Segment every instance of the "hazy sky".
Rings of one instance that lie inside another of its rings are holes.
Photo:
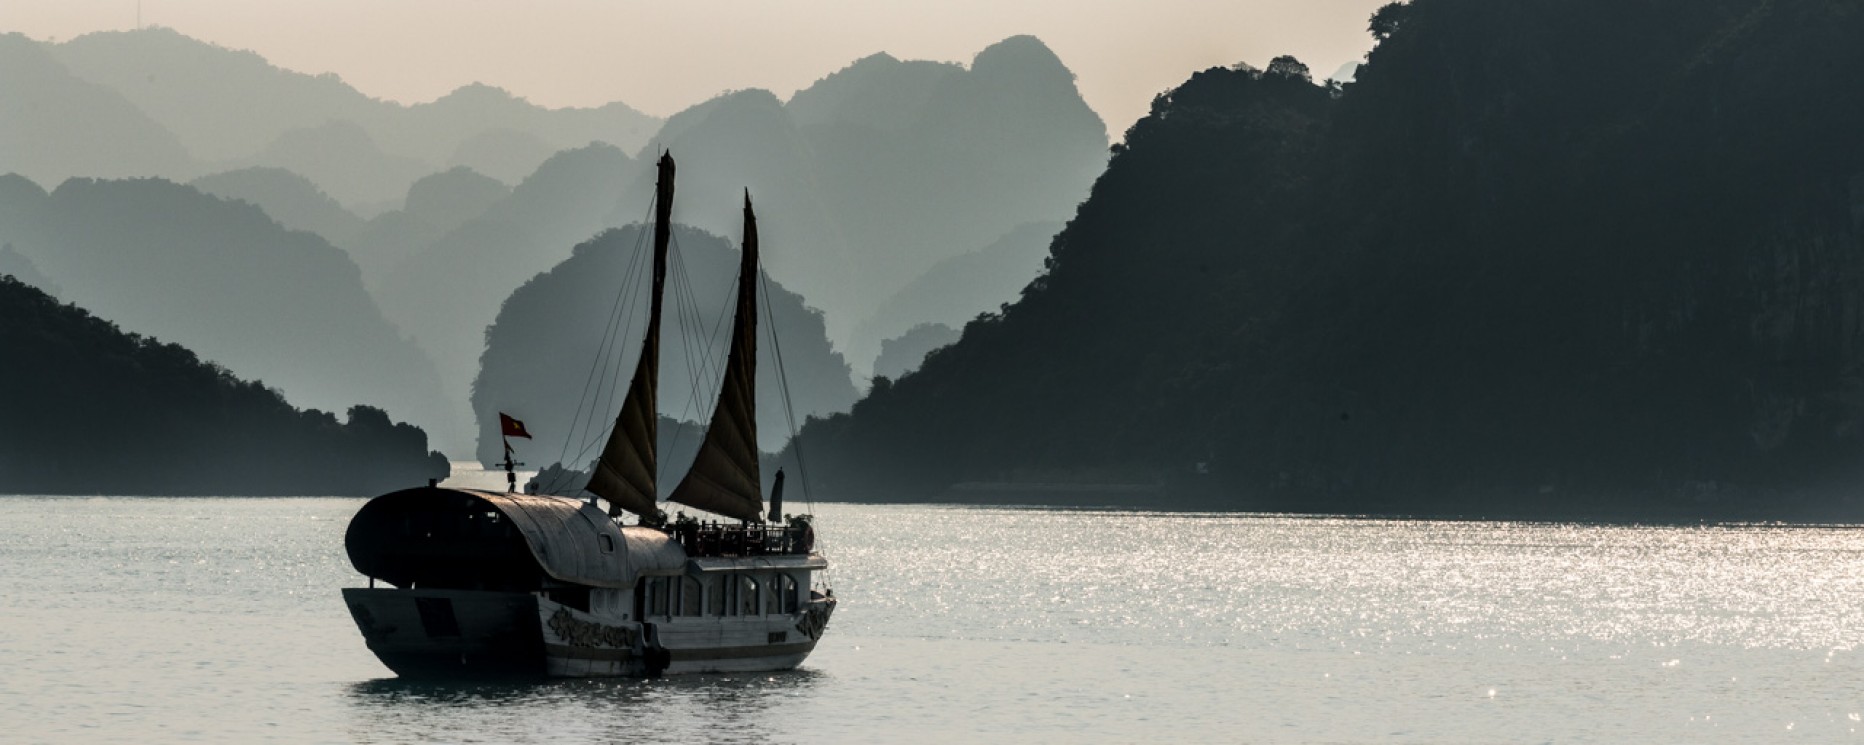
[[[1277,54],[1294,53],[1323,78],[1371,47],[1365,21],[1382,0],[657,0],[141,0],[142,21],[224,46],[255,51],[281,67],[309,73],[334,72],[366,94],[406,102],[427,101],[474,80],[496,85],[547,106],[587,106],[617,100],[662,117],[726,90],[761,86],[784,97],[860,57],[882,50],[901,58],[968,62],[978,50],[1009,35],[1032,34],[1044,40],[1077,75],[1079,88],[1116,136],[1145,112],[1151,98],[1201,68],[1243,61],[1260,66]],[[61,40],[92,31],[133,28],[137,20],[138,0],[0,0],[0,31]]]

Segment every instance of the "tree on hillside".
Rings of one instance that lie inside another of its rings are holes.
[[[1267,74],[1311,83],[1312,79],[1310,69],[1293,56],[1283,55],[1275,58],[1271,61],[1266,70]]]

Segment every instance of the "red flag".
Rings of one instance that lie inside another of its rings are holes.
[[[511,417],[501,412],[499,415],[502,433],[505,437],[519,437],[527,439],[531,439],[531,435],[526,431],[525,426],[521,421]]]

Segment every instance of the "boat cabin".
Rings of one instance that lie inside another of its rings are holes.
[[[618,614],[636,619],[722,617],[793,613],[808,599],[809,571],[826,565],[807,553],[814,538],[806,520],[780,526],[726,526],[683,519],[662,529],[618,525],[598,507],[566,498],[423,486],[389,494],[367,503],[351,521],[344,544],[353,565],[365,575],[400,589],[459,590],[529,593],[587,612]]]

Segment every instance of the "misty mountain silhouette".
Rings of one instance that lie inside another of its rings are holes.
[[[384,211],[381,207],[396,208],[412,183],[435,170],[428,162],[416,158],[393,155],[381,149],[362,126],[346,121],[330,121],[314,127],[288,130],[256,153],[229,161],[234,168],[279,167],[300,174],[330,194],[337,195],[345,205],[372,215]]]
[[[1151,114],[1134,126],[1070,224],[1054,239],[1050,267],[1000,316],[975,321],[916,373],[874,390],[851,414],[812,423],[802,436],[821,492],[858,500],[925,498],[961,481],[1143,483],[1206,506],[1362,513],[1561,516],[1856,519],[1851,499],[1864,475],[1864,319],[1864,60],[1864,14],[1834,4],[1709,1],[1682,7],[1658,3],[1422,0],[1381,10],[1371,26],[1381,42],[1345,88],[1317,86],[1291,57],[1255,69],[1207,69],[1155,101]]]
[[[862,58],[795,93],[786,106],[798,126],[840,125],[892,132],[908,131],[917,125],[936,92],[948,79],[965,73],[965,67],[955,63],[928,61],[903,61],[883,52]]]
[[[578,409],[629,266],[646,260],[652,244],[638,224],[607,232],[575,247],[570,258],[528,281],[507,299],[486,335],[487,345],[473,389],[473,408],[479,427],[478,457],[487,463],[502,456],[497,413],[518,415],[541,440],[535,445],[553,461],[571,435],[571,420],[593,421],[593,435],[599,435],[620,410],[619,400],[610,395],[613,406],[583,402],[584,410]],[[719,374],[729,323],[739,253],[724,239],[684,226],[675,226],[673,280],[692,290],[690,308],[676,312],[674,291],[670,289],[661,350],[660,410],[663,415],[687,422],[703,421],[716,397]],[[857,397],[846,362],[829,345],[820,312],[805,307],[803,298],[772,281],[768,303],[773,316],[759,321],[777,332],[797,419],[846,410]],[[769,451],[780,449],[790,434],[767,331],[760,331],[757,393],[760,446]],[[632,324],[616,331],[616,356],[607,368],[625,393],[646,323],[645,310],[627,315]],[[570,464],[585,463],[602,447],[598,437],[592,450],[583,453],[579,440],[562,456]],[[701,349],[679,342],[684,338],[706,339],[713,347]],[[628,296],[646,307],[646,293],[637,286]]]
[[[462,142],[446,160],[449,165],[468,168],[508,184],[519,183],[556,152],[544,139],[530,133],[511,129],[490,129],[468,138]]]
[[[56,298],[63,290],[44,276],[28,258],[16,251],[10,243],[0,243],[0,275],[9,275],[19,282],[30,286]]]
[[[440,366],[442,389],[449,398],[464,404],[484,347],[484,331],[494,320],[501,302],[524,281],[569,257],[572,247],[610,226],[605,217],[623,197],[623,186],[635,170],[635,163],[619,150],[606,144],[557,153],[528,179],[478,215],[414,253],[383,280],[378,294],[383,310],[392,321],[415,338]],[[470,436],[470,430],[457,433],[459,440]]]
[[[331,198],[309,179],[293,171],[275,167],[254,167],[209,175],[190,181],[189,185],[205,193],[231,200],[242,200],[257,206],[287,229],[313,232],[342,248],[363,231],[367,223]]]
[[[432,422],[443,426],[460,416],[436,391],[434,365],[382,318],[349,258],[315,234],[287,230],[251,204],[208,196],[190,187],[156,179],[113,181],[71,179],[49,194],[17,176],[0,176],[0,242],[10,243],[63,289],[61,297],[123,326],[183,343],[241,376],[280,388],[292,399],[323,410],[342,410],[357,402],[382,407],[433,429]]]
[[[739,91],[702,103],[662,123],[618,104],[587,110],[545,110],[491,86],[469,85],[431,103],[408,106],[370,99],[331,75],[307,75],[278,68],[255,54],[205,44],[164,28],[91,34],[60,44],[18,43],[39,56],[43,75],[134,106],[96,116],[100,121],[145,122],[157,138],[164,126],[187,148],[177,165],[149,166],[151,172],[193,179],[205,162],[216,172],[247,171],[241,180],[203,179],[201,186],[262,205],[286,226],[311,230],[353,254],[384,312],[438,361],[446,395],[464,403],[483,337],[500,301],[524,279],[553,265],[599,230],[641,220],[652,181],[621,153],[672,147],[682,151],[681,220],[726,235],[736,230],[738,194],[748,186],[764,208],[772,274],[825,311],[831,338],[871,358],[882,336],[856,340],[857,328],[881,303],[939,261],[990,244],[1025,222],[1063,218],[1107,157],[1105,127],[1081,101],[1069,72],[1039,40],[1014,37],[980,52],[970,65],[902,61],[873,55],[782,102],[766,91]],[[444,163],[467,163],[520,184],[491,204],[485,196],[497,190],[469,185],[439,214],[400,207],[412,184]],[[288,168],[368,225],[359,229],[279,173],[263,186],[254,168]],[[47,169],[49,185],[93,166]],[[462,437],[423,420],[442,444]],[[621,143],[607,154],[591,140]],[[900,318],[896,331],[928,319]],[[69,117],[47,127],[72,127]]]
[[[850,287],[870,280],[853,271],[860,263],[824,197],[824,190],[817,178],[816,157],[778,99],[768,91],[753,89],[726,94],[671,116],[654,143],[677,154],[681,164],[675,220],[726,236],[740,231],[742,194],[748,188],[758,203],[762,241],[771,248],[763,258],[768,272],[824,310],[834,309]],[[630,182],[629,195],[609,221],[618,223],[638,220],[652,196],[654,173],[642,168]],[[653,154],[644,152],[637,160],[645,160]]]
[[[899,336],[882,342],[880,352],[874,363],[874,376],[896,379],[919,368],[929,353],[956,342],[960,336],[959,331],[947,325],[935,323],[922,323],[911,328]]]
[[[76,76],[117,92],[178,136],[191,153],[203,161],[227,161],[256,153],[288,131],[321,125],[327,121],[373,122],[387,106],[360,93],[333,75],[308,75],[278,68],[254,52],[230,49],[193,39],[170,29],[155,27],[130,31],[109,31],[86,34],[58,44],[45,45],[46,50]]]
[[[869,56],[795,94],[779,116],[769,95],[750,90],[727,95],[671,117],[654,143],[684,154],[681,163],[716,152],[725,169],[682,168],[682,189],[710,195],[748,184],[770,216],[786,218],[787,241],[812,247],[807,253],[769,258],[770,271],[826,311],[831,337],[840,346],[872,353],[881,338],[856,335],[856,329],[885,300],[940,260],[988,245],[1022,223],[1065,218],[1106,161],[1106,127],[1078,96],[1071,73],[1034,37],[1013,37],[979,52],[969,69],[955,64],[901,61],[884,54]],[[729,200],[688,215],[682,221],[722,234],[734,229]],[[649,188],[644,175],[634,190]]]
[[[148,176],[170,174],[187,178],[197,169],[190,154],[173,133],[169,132],[116,92],[73,76],[38,44],[17,33],[0,34],[0,169],[0,173],[20,173],[36,182],[56,184],[74,175],[106,177]]]
[[[1002,305],[1017,299],[1019,292],[1042,272],[1051,239],[1063,227],[1060,223],[1038,222],[1018,226],[992,244],[974,252],[954,256],[936,264],[884,302],[856,331],[856,339],[892,339],[923,323],[934,323],[956,329],[982,313],[997,313]],[[865,357],[863,348],[854,348],[849,355],[858,361]],[[898,376],[883,370],[876,361],[875,374]]]
[[[504,133],[520,133],[545,144],[544,154],[584,146],[596,141],[616,144],[628,152],[640,149],[663,122],[617,102],[594,108],[545,109],[497,87],[477,83],[460,88],[432,102],[407,107],[404,120],[381,136],[391,149],[411,153],[431,161],[470,165],[452,160],[470,141]],[[517,182],[545,159],[540,157],[527,168],[509,174],[509,182]],[[505,175],[482,171],[505,180]]]
[[[219,170],[251,165],[282,166],[308,175],[338,201],[352,206],[383,201],[382,193],[397,199],[412,179],[450,163],[463,144],[491,130],[515,130],[533,135],[555,150],[585,145],[594,139],[621,143],[632,150],[641,146],[660,121],[618,103],[592,109],[544,109],[489,85],[469,85],[432,102],[408,106],[367,97],[331,74],[309,75],[278,68],[253,52],[233,50],[193,39],[169,29],[159,28],[91,33],[43,49],[75,77],[114,91],[175,135],[196,160],[220,164]],[[380,184],[339,171],[320,175],[306,168],[317,144],[340,146],[326,157],[337,159],[359,153],[354,136],[324,131],[307,139],[299,131],[319,131],[335,121],[361,128],[374,147],[396,160],[419,161],[423,167],[413,176],[397,176],[398,184]],[[73,168],[42,181],[55,182],[66,175],[159,175],[186,180],[196,174],[182,170],[136,171],[120,174]],[[269,147],[300,160],[288,161],[258,156]]]
[[[4,275],[0,280],[0,347],[21,364],[0,365],[0,406],[17,424],[0,430],[0,464],[5,464],[0,489],[24,494],[239,495],[370,495],[447,476],[448,464],[442,455],[427,450],[425,433],[410,425],[393,423],[383,411],[365,406],[349,407],[347,423],[321,411],[299,411],[262,384],[244,381],[182,347],[122,332],[115,326]]]
[[[353,239],[338,245],[349,252],[362,270],[364,283],[373,291],[379,289],[388,276],[422,249],[483,214],[511,194],[512,189],[501,182],[463,166],[424,177],[411,185],[401,209],[375,216]]]

